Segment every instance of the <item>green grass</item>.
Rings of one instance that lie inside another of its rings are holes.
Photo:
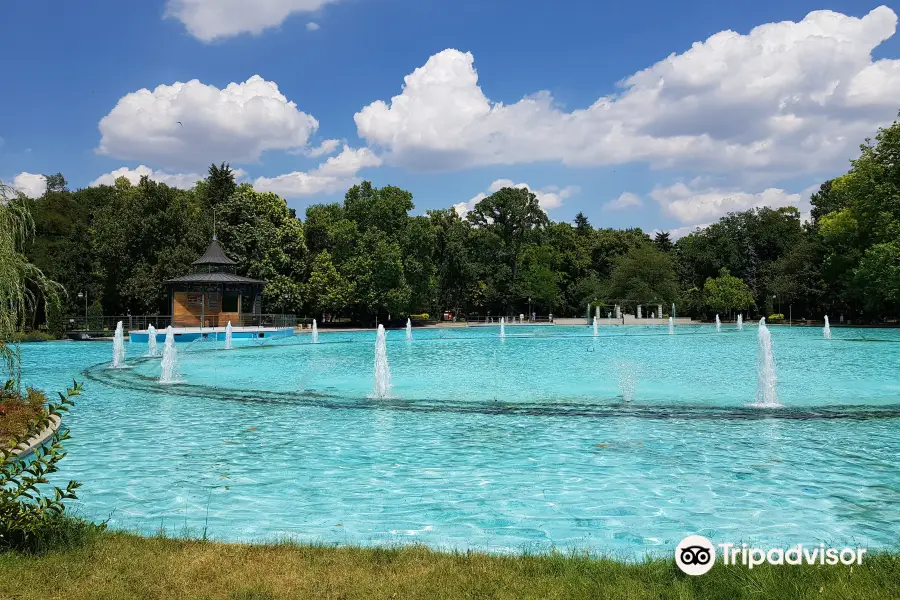
[[[0,554],[0,598],[21,599],[227,599],[266,600],[295,598],[338,599],[402,598],[535,599],[639,599],[874,600],[900,598],[900,554],[868,554],[861,566],[763,566],[752,569],[716,565],[709,574],[694,578],[682,574],[669,559],[630,564],[578,555],[493,556],[477,553],[439,553],[421,547],[371,549],[290,544],[242,545],[105,532],[95,535],[79,548],[36,555]]]

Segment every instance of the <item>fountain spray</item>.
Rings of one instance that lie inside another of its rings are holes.
[[[374,367],[374,397],[381,399],[389,397],[391,386],[392,388],[391,377],[386,350],[386,333],[383,325],[379,324],[376,337]]]

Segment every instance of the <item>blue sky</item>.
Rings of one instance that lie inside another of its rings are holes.
[[[210,162],[231,161],[256,188],[276,191],[301,211],[311,203],[341,199],[346,187],[361,179],[404,187],[414,193],[417,212],[469,202],[505,183],[526,184],[536,191],[553,219],[569,220],[581,210],[596,224],[682,231],[711,222],[726,212],[764,204],[797,206],[805,212],[810,187],[844,170],[864,137],[892,120],[900,106],[900,42],[895,38],[896,8],[869,1],[728,3],[707,1],[638,3],[367,0],[150,0],[130,3],[97,0],[87,3],[33,0],[4,3],[0,11],[7,26],[0,47],[7,87],[0,97],[0,177],[30,193],[39,188],[38,174],[62,172],[73,187],[86,186],[123,167],[135,178],[139,166],[164,181],[187,186]],[[256,74],[263,80],[233,93],[223,92],[230,83],[242,84]],[[408,74],[420,73],[397,103]],[[201,83],[189,89],[175,84],[197,79]]]

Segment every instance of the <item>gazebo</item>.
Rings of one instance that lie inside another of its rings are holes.
[[[261,292],[267,282],[237,275],[234,271],[237,263],[228,257],[219,241],[213,236],[210,245],[199,259],[193,262],[193,273],[165,281],[168,287],[173,327],[220,327],[230,321],[236,326],[242,326],[246,321],[257,321],[261,311]]]

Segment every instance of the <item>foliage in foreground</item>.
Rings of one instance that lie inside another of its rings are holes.
[[[81,386],[77,383],[64,394],[60,393],[58,402],[50,402],[39,419],[31,421],[23,434],[14,437],[10,445],[0,444],[0,549],[9,548],[25,551],[38,552],[65,545],[70,537],[91,526],[65,517],[64,500],[76,499],[75,491],[81,484],[75,481],[69,481],[65,489],[54,487],[52,495],[48,495],[39,487],[49,484],[48,476],[58,471],[58,462],[66,456],[61,444],[69,437],[69,430],[56,430],[48,444],[38,447],[30,457],[12,456],[12,447],[39,433],[51,423],[51,417],[60,415],[73,405],[72,398],[80,394]],[[12,384],[8,383],[5,389],[6,394],[14,393]]]
[[[47,399],[44,393],[39,390],[28,388],[23,395],[15,390],[11,380],[0,389],[0,447],[11,447],[15,444],[14,440],[25,435],[30,428],[32,423],[42,419],[46,414],[45,404]]]
[[[217,599],[361,598],[634,599],[794,600],[801,597],[822,600],[884,600],[900,598],[900,556],[893,554],[868,555],[861,566],[762,566],[751,569],[718,565],[708,574],[698,577],[684,576],[669,558],[630,564],[576,553],[514,556],[436,552],[420,547],[385,549],[284,544],[246,545],[141,537],[120,533],[102,533],[80,548],[34,557],[0,553],[0,596],[14,598],[28,590],[28,597],[53,599],[148,598]]]

